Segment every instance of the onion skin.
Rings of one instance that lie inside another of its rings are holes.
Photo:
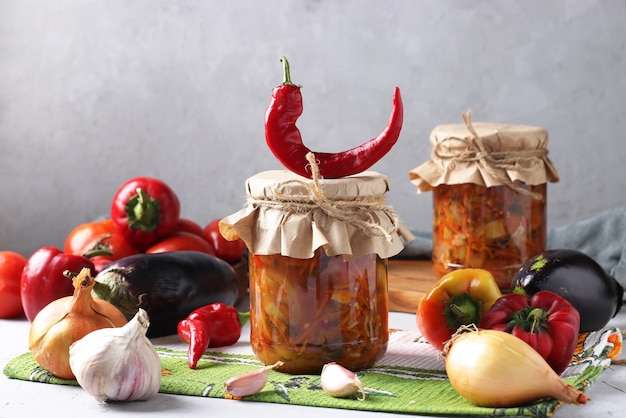
[[[55,376],[71,380],[75,377],[70,367],[69,360],[69,348],[72,343],[80,339],[93,330],[109,327],[123,327],[128,321],[121,311],[108,302],[93,298],[90,293],[96,281],[90,275],[90,268],[84,268],[77,276],[73,278],[74,292],[72,296],[63,297],[52,302],[45,306],[34,318],[29,331],[29,348],[38,364]]]
[[[492,408],[521,406],[545,398],[551,397],[563,402],[578,405],[586,403],[589,399],[583,392],[564,381],[532,347],[520,339],[506,332],[497,330],[460,330],[449,342],[444,349],[446,370],[451,384],[460,395],[475,405]]]

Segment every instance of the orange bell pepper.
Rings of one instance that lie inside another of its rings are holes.
[[[461,325],[478,324],[483,314],[488,311],[496,300],[502,295],[498,285],[492,274],[487,270],[475,268],[465,268],[455,270],[443,276],[421,300],[417,308],[416,317],[417,326],[423,337],[437,349],[442,350],[444,345]]]

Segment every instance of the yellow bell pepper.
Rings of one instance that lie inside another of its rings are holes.
[[[487,270],[475,268],[462,268],[450,272],[442,277],[421,300],[418,306],[416,314],[416,320],[418,328],[424,338],[437,349],[441,350],[445,344],[461,325],[478,324],[482,316],[502,294],[496,281],[492,274]]]

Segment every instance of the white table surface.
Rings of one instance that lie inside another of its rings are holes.
[[[313,417],[323,413],[326,418],[340,417],[344,418],[369,416],[379,418],[406,417],[402,415],[376,412],[369,412],[255,402],[249,402],[223,399],[161,394],[148,401],[122,403],[100,404],[79,387],[47,384],[10,379],[3,374],[0,378],[0,418],[46,416],[83,417],[140,417],[147,416],[160,417],[205,416],[234,418],[239,417],[255,418],[283,416]],[[626,365],[614,365],[603,372],[586,393],[592,400],[585,405],[579,406],[565,405],[557,410],[555,417],[569,418],[607,416],[626,416]],[[1,338],[0,351],[0,365],[1,369],[11,359],[27,350],[29,322],[23,318],[10,320],[0,319]],[[394,312],[390,314],[390,327],[416,331],[414,315]],[[608,324],[626,330],[626,308]],[[167,337],[153,341],[157,346],[160,341],[171,342],[176,338]],[[244,328],[242,341],[246,340],[250,328]],[[626,358],[623,352],[619,358]]]

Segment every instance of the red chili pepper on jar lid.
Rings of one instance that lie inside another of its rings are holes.
[[[291,83],[289,64],[285,57],[281,57],[284,69],[284,78],[283,83],[274,88],[270,104],[266,112],[265,123],[266,142],[277,159],[289,170],[304,177],[311,178],[312,174],[306,156],[311,150],[304,146],[300,132],[296,125],[296,121],[302,113],[303,107],[300,86]],[[358,146],[348,150],[336,153],[313,152],[317,161],[320,177],[327,178],[339,178],[363,172],[380,160],[392,147],[397,141],[402,127],[403,119],[403,105],[399,88],[395,87],[392,110],[387,127],[376,137]]]
[[[183,342],[189,344],[188,353],[188,364],[191,369],[195,369],[200,358],[204,354],[208,347],[220,347],[235,344],[239,339],[241,334],[243,318],[248,316],[248,314],[240,313],[232,306],[220,302],[216,302],[196,309],[192,312],[184,319],[178,323],[177,331],[180,338]]]

